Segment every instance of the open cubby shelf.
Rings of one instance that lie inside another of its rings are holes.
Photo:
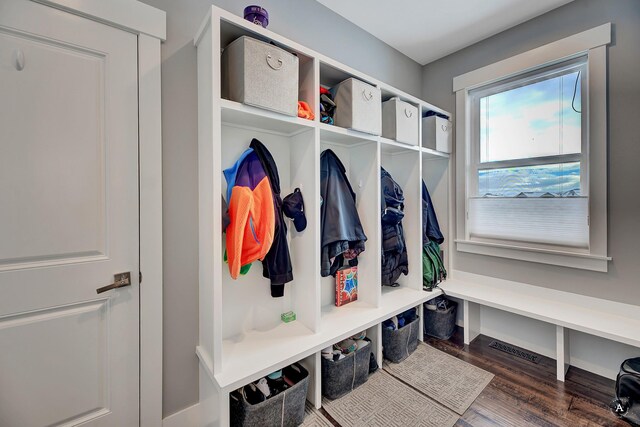
[[[198,50],[199,138],[198,166],[199,184],[199,327],[200,343],[196,351],[200,361],[200,400],[212,407],[204,421],[223,426],[229,425],[229,392],[294,362],[301,362],[310,373],[309,400],[318,407],[321,403],[320,352],[323,348],[366,329],[379,363],[382,356],[381,322],[414,306],[422,315],[422,303],[439,295],[441,291],[426,292],[422,290],[422,239],[421,182],[423,178],[430,191],[444,234],[448,235],[450,163],[449,154],[319,122],[319,86],[330,87],[351,76],[380,88],[383,101],[395,96],[418,107],[422,115],[431,110],[451,116],[450,113],[218,8],[213,6],[194,40]],[[221,228],[221,194],[226,194],[226,184],[222,172],[235,162],[254,137],[259,139],[272,153],[279,171],[282,198],[299,187],[303,194],[308,226],[303,232],[296,232],[291,222],[286,218],[294,281],[286,285],[284,298],[271,298],[269,280],[262,277],[262,266],[256,261],[246,275],[233,280],[223,259],[226,243]],[[221,98],[221,50],[243,34],[273,43],[299,57],[299,98],[308,102],[316,114],[315,121],[292,117]],[[327,149],[333,150],[343,163],[356,196],[356,205],[367,238],[366,249],[358,258],[358,301],[335,308],[335,278],[320,276],[321,231],[320,226],[320,154]],[[398,287],[381,287],[380,167],[385,168],[401,186],[405,195],[404,228],[409,260],[409,274],[400,278]],[[290,310],[296,312],[297,318],[293,323],[282,323],[280,314]]]

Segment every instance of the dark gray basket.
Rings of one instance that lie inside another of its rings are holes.
[[[366,340],[370,343],[366,346],[358,349],[354,352],[349,354],[342,359],[337,361],[332,361],[322,357],[322,392],[324,396],[330,399],[336,399],[343,396],[364,383],[368,380],[370,356],[372,347],[370,340]]]
[[[457,302],[448,299],[448,306],[447,310],[429,310],[426,302],[424,306],[424,326],[425,334],[436,338],[446,340],[450,338],[454,333],[456,324]]]
[[[414,320],[407,324],[403,327],[396,330],[390,330],[383,327],[382,332],[383,354],[384,358],[394,363],[399,363],[406,359],[412,352],[416,350],[418,343],[419,318],[417,315]]]
[[[305,416],[305,405],[308,387],[309,379],[308,371],[298,364],[295,365],[305,374],[303,379],[288,389],[260,403],[254,405],[250,404],[243,399],[239,399],[234,395],[230,395],[231,426],[236,427],[296,427],[303,423]]]

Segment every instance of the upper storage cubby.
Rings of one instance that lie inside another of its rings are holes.
[[[381,93],[378,87],[372,82],[357,76],[347,71],[320,61],[320,122],[326,125],[339,127],[366,134],[376,136],[381,135]]]
[[[315,116],[317,108],[314,59],[295,47],[267,35],[268,31],[260,31],[259,27],[253,28],[238,25],[232,22],[220,20],[221,70],[221,98],[259,108],[294,118],[298,118],[298,101],[305,101]]]

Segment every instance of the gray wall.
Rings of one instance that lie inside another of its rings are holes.
[[[423,69],[423,98],[449,111],[455,111],[455,101],[452,86],[453,77],[542,45],[607,22],[612,22],[614,30],[613,42],[608,49],[609,125],[609,254],[613,259],[606,274],[457,252],[454,267],[460,270],[582,294],[640,305],[640,139],[640,81],[638,77],[640,68],[640,0],[577,0],[564,6],[427,65]]]
[[[167,12],[167,40],[162,47],[163,206],[164,292],[163,412],[167,416],[198,401],[198,362],[194,351],[198,341],[198,298],[197,131],[196,51],[191,41],[211,4],[215,4],[240,16],[244,6],[252,3],[230,0],[141,0]],[[419,95],[421,82],[421,66],[313,0],[262,0],[258,3],[269,11],[271,19],[269,29],[414,95]]]

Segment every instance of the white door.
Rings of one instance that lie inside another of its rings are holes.
[[[0,427],[77,425],[126,427],[138,425],[139,387],[139,313],[137,36],[126,32],[28,0],[0,0]],[[113,282],[115,273],[131,272],[131,285],[98,294],[95,289]]]

